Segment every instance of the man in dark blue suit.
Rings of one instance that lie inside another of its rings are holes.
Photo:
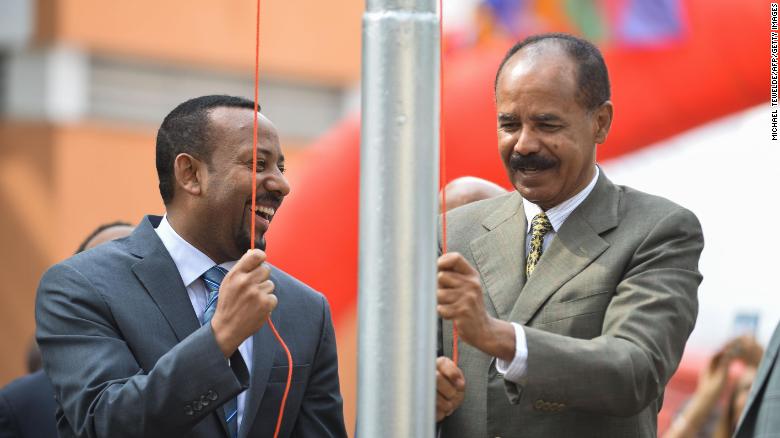
[[[57,438],[55,415],[57,405],[54,396],[54,390],[48,378],[40,368],[41,357],[37,345],[33,342],[29,351],[27,361],[28,370],[31,374],[15,380],[0,390],[0,438]],[[99,226],[82,243],[77,250],[77,254],[108,241],[128,236],[134,230],[130,224],[123,222],[115,222]]]
[[[164,120],[157,134],[157,170],[166,216],[146,216],[130,237],[115,241],[57,264],[42,277],[36,304],[37,334],[45,369],[53,384],[59,406],[57,417],[61,437],[264,437],[273,435],[288,373],[286,355],[268,327],[271,320],[289,347],[294,367],[279,437],[345,437],[334,332],[326,298],[282,271],[265,263],[265,232],[290,188],[284,176],[284,160],[275,128],[269,120],[258,114],[256,208],[252,210],[253,101],[229,96],[203,96],[178,105]],[[255,236],[250,233],[252,218],[256,223]],[[261,249],[249,250],[251,240]]]

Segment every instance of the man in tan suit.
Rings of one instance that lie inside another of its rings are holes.
[[[438,311],[442,319],[442,356],[437,361],[437,415],[443,437],[654,437],[665,385],[677,367],[697,315],[697,288],[702,279],[697,264],[704,244],[700,224],[691,212],[665,199],[613,184],[595,164],[595,146],[605,141],[614,117],[607,71],[599,50],[585,40],[562,34],[546,34],[527,39],[511,49],[498,70],[495,86],[499,151],[515,192],[455,209],[448,214],[448,252],[438,260]],[[456,323],[460,337],[458,365],[447,358],[452,356],[452,322]]]

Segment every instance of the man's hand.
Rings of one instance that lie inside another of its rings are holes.
[[[730,341],[727,345],[728,353],[740,360],[746,365],[757,369],[764,353],[763,347],[759,344],[753,336],[749,335],[744,335]]]
[[[436,361],[437,370],[436,375],[437,390],[436,407],[436,421],[438,422],[450,415],[461,405],[464,399],[465,389],[465,379],[461,370],[455,365],[453,361],[446,357],[438,357]]]
[[[728,374],[730,365],[733,361],[733,357],[726,347],[712,357],[706,367],[700,373],[696,390],[696,394],[707,401],[710,409],[726,388],[728,381]]]
[[[515,356],[515,334],[514,329],[510,323],[490,317],[485,310],[480,278],[478,273],[460,253],[452,252],[442,255],[438,260],[438,270],[437,311],[444,320],[453,320],[456,324],[459,336],[463,341],[479,349],[489,355],[510,362]]]
[[[273,294],[275,286],[269,278],[270,274],[270,269],[262,263],[267,259],[265,253],[257,248],[247,252],[230,271],[225,277],[220,287],[216,310],[211,322],[217,343],[225,356],[230,357],[244,340],[260,329],[266,321],[277,304],[277,297]]]

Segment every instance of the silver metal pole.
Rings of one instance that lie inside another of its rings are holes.
[[[367,0],[363,23],[363,42],[359,281],[358,405],[357,436],[361,438],[388,437],[432,438],[435,430],[435,352],[436,346],[435,291],[436,231],[438,166],[439,52],[438,19],[435,0]]]

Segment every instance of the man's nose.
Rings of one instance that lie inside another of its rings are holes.
[[[274,192],[281,196],[287,196],[290,191],[290,187],[289,183],[284,174],[279,171],[273,175],[263,181],[264,189],[270,192]]]
[[[514,147],[514,152],[521,155],[531,155],[539,152],[540,148],[538,138],[533,133],[529,127],[523,126],[517,134],[517,138]]]

